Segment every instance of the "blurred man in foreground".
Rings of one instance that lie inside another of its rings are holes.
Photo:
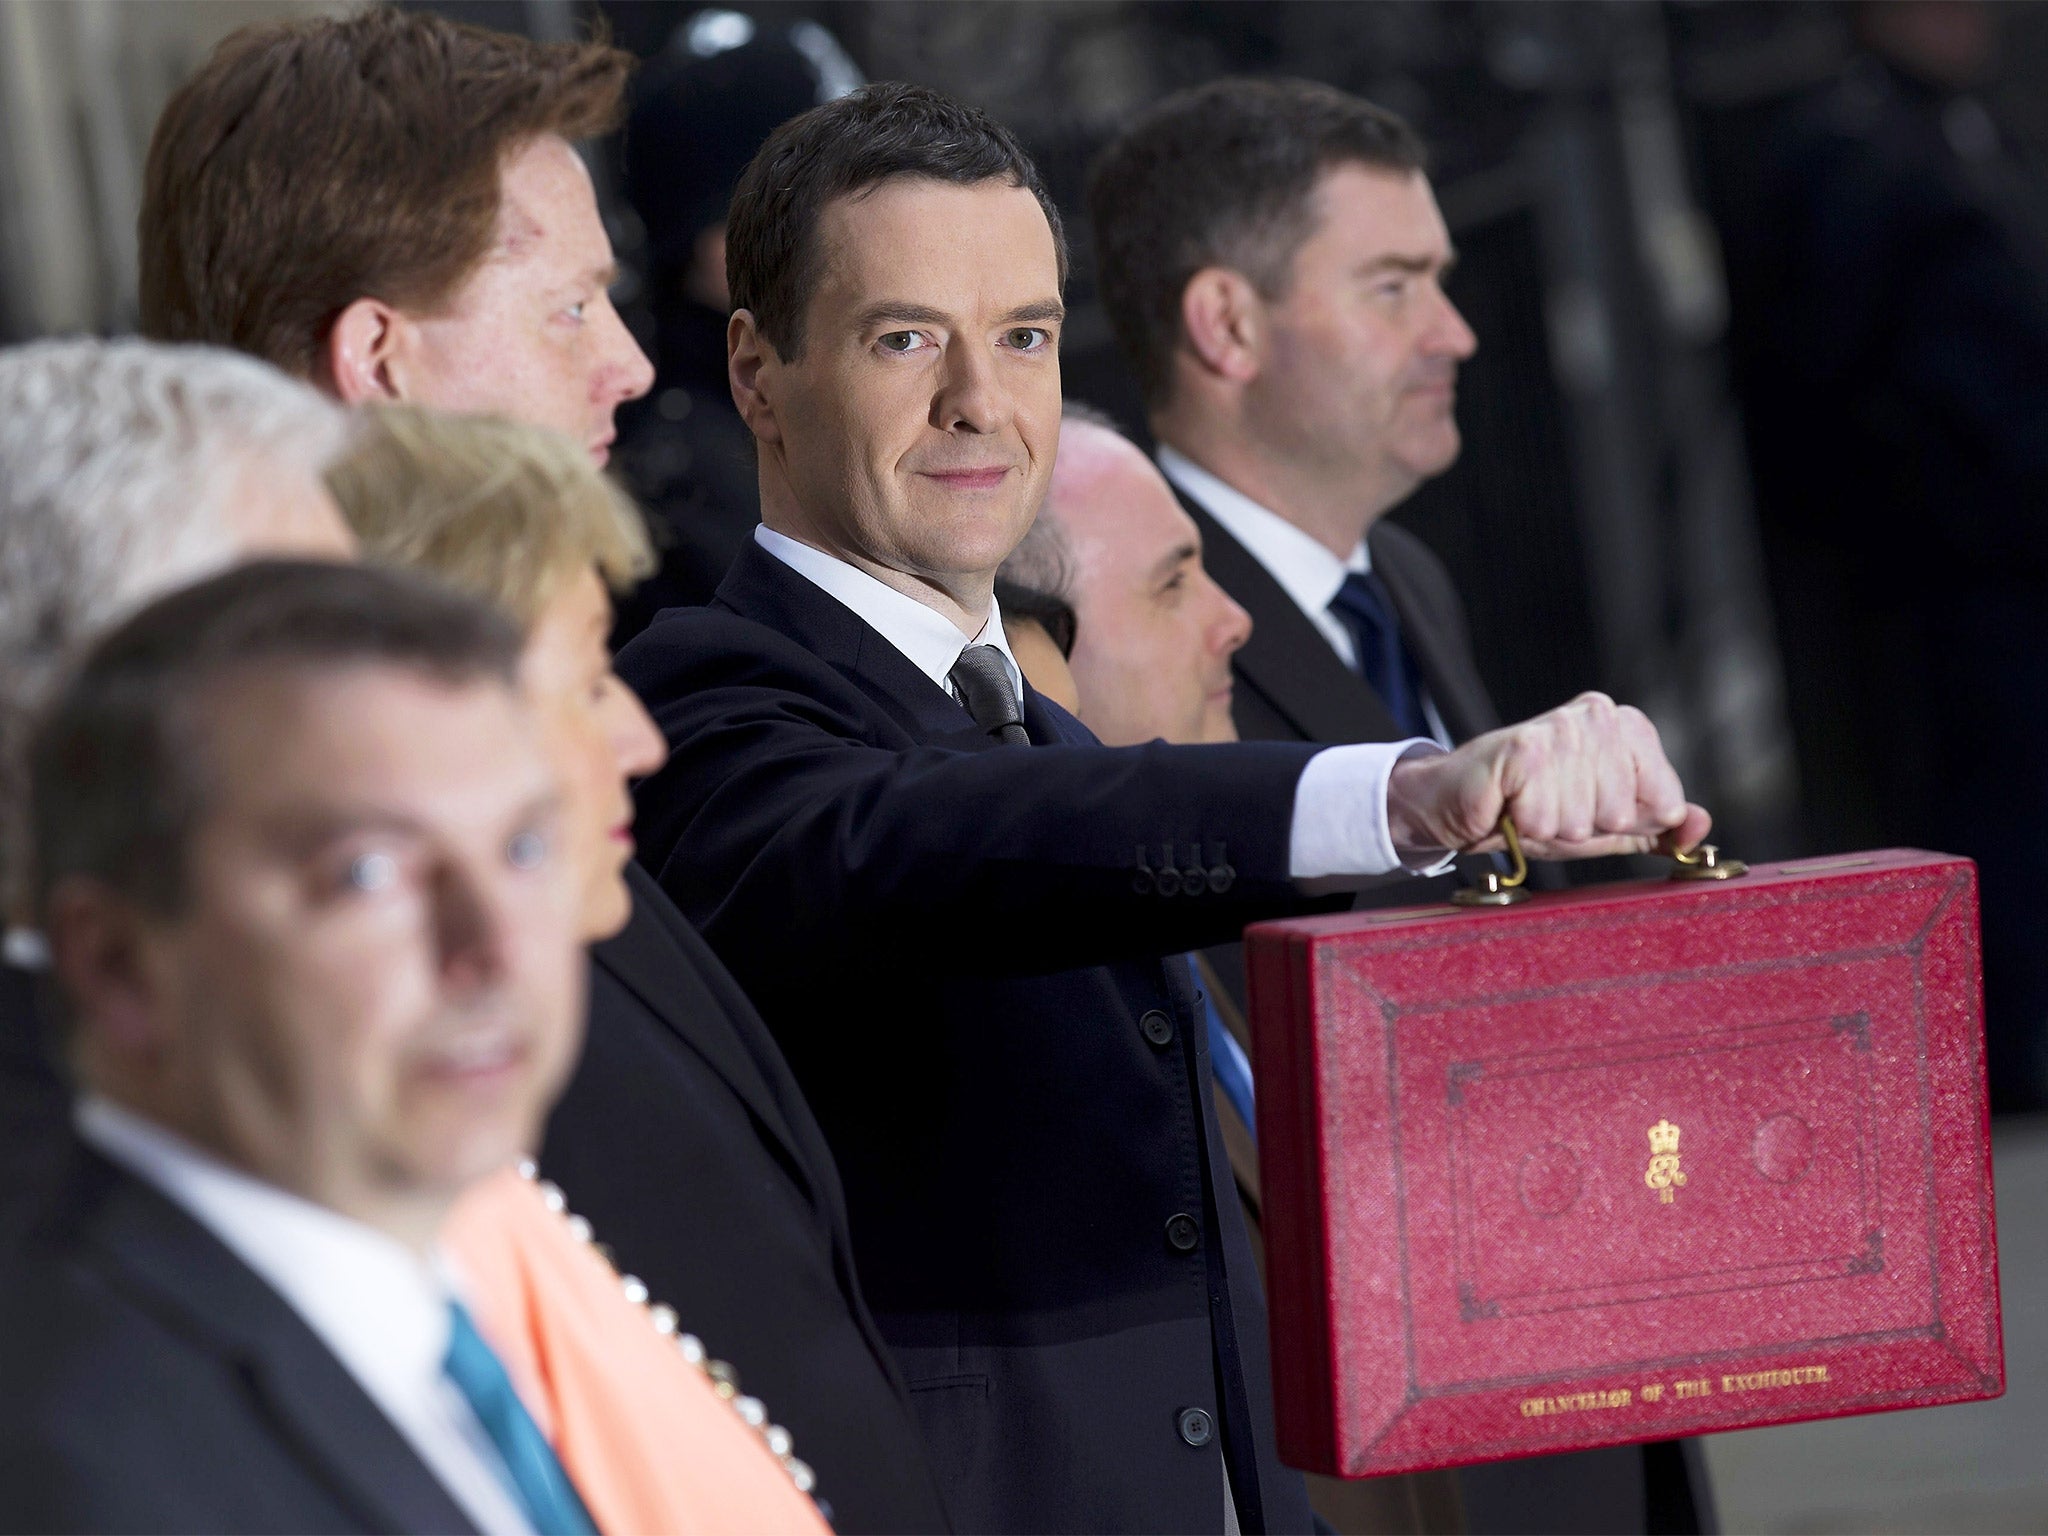
[[[911,1530],[944,1520],[913,1427],[854,1277],[843,1199],[829,1149],[770,1035],[699,937],[632,857],[630,780],[660,765],[664,744],[639,702],[611,671],[609,591],[627,585],[649,565],[646,533],[634,505],[565,438],[508,422],[383,407],[368,413],[356,447],[329,476],[368,559],[427,571],[511,614],[526,638],[521,669],[540,729],[560,768],[567,804],[568,853],[579,873],[578,933],[592,948],[586,1049],[550,1123],[539,1166],[650,1302],[675,1318],[699,1357],[713,1349],[788,1475],[830,1510],[840,1531]],[[703,1511],[728,1478],[689,1478],[714,1447],[704,1437],[605,1484],[650,1482],[665,1494],[640,1526],[674,1526],[674,1511]],[[648,1427],[630,1422],[591,1441],[635,1441]],[[584,1398],[606,1403],[610,1384],[596,1383]]]
[[[68,1110],[66,1089],[36,1009],[45,961],[29,902],[27,750],[32,723],[59,675],[81,647],[149,598],[238,560],[265,553],[349,558],[354,541],[318,477],[347,441],[347,417],[314,391],[257,362],[218,349],[64,339],[0,352],[0,817],[0,884],[4,884],[7,951],[0,965],[0,1203],[17,1207],[38,1187],[55,1160]]]
[[[518,636],[489,610],[407,577],[340,564],[268,563],[242,567],[156,602],[102,641],[52,707],[33,748],[36,900],[64,1001],[67,1039],[82,1089],[66,1185],[8,1271],[0,1347],[0,1523],[27,1529],[590,1531],[589,1517],[435,1259],[435,1236],[461,1189],[529,1151],[578,1047],[583,983],[571,881],[558,866],[562,797],[516,685]]]

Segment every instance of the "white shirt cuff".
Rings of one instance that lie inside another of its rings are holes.
[[[1391,743],[1363,743],[1328,748],[1311,757],[1297,782],[1290,836],[1289,876],[1311,890],[1341,890],[1362,880],[1403,870],[1423,876],[1449,868],[1456,850],[1424,850],[1404,860],[1392,844],[1387,811],[1388,782],[1395,764],[1414,753],[1441,753],[1442,746],[1422,737]]]

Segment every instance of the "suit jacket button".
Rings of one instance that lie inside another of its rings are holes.
[[[1209,890],[1213,893],[1220,895],[1228,891],[1234,880],[1234,869],[1228,865],[1220,865],[1209,870],[1207,882]]]
[[[1200,1239],[1199,1225],[1193,1217],[1185,1213],[1175,1213],[1166,1224],[1166,1235],[1170,1246],[1176,1251],[1182,1253],[1190,1252],[1196,1248]]]
[[[1185,1408],[1177,1415],[1177,1427],[1180,1436],[1186,1444],[1192,1447],[1201,1447],[1207,1445],[1213,1437],[1214,1428],[1211,1414],[1199,1408]]]
[[[1155,1046],[1166,1046],[1173,1040],[1173,1026],[1168,1014],[1154,1008],[1144,1013],[1139,1020],[1140,1028],[1145,1038]]]

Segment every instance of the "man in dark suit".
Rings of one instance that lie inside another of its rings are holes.
[[[1235,719],[1245,740],[1344,743],[1426,736],[1449,746],[1493,730],[1499,719],[1474,662],[1463,609],[1447,572],[1428,547],[1384,516],[1458,455],[1454,381],[1478,342],[1441,287],[1455,254],[1426,176],[1423,143],[1401,119],[1327,86],[1288,80],[1225,80],[1175,95],[1149,111],[1102,154],[1088,189],[1103,301],[1144,391],[1160,464],[1201,533],[1209,572],[1254,618],[1252,637],[1233,657]],[[1701,1529],[1711,1525],[1703,1462],[1688,1470],[1675,1446],[1651,1446],[1461,1472],[1465,1530]],[[1224,987],[1242,1002],[1242,972],[1233,950],[1208,957]],[[1412,887],[1368,894],[1372,901],[1423,899]],[[1441,1518],[1421,1508],[1411,1529],[1444,1529]]]
[[[917,87],[877,85],[807,113],[776,131],[742,179],[728,227],[734,395],[759,445],[763,526],[706,609],[670,610],[621,653],[619,669],[651,705],[671,755],[640,789],[640,852],[755,1000],[808,1093],[842,1166],[864,1286],[907,1379],[954,1517],[973,1529],[1307,1529],[1301,1482],[1274,1458],[1262,1308],[1208,1100],[1208,1058],[1180,951],[1235,934],[1248,919],[1308,909],[1304,885],[1380,874],[1485,842],[1506,807],[1555,852],[1641,848],[1662,829],[1701,829],[1642,716],[1595,696],[1447,755],[1427,744],[1101,748],[1071,716],[1022,687],[990,588],[1041,502],[1058,436],[1062,250],[1050,198],[1014,139],[982,115]]]
[[[0,1525],[51,1530],[590,1530],[581,1502],[435,1258],[435,1235],[461,1189],[531,1149],[577,1050],[583,980],[573,882],[558,872],[559,785],[517,686],[518,638],[496,614],[413,578],[335,562],[247,565],[160,600],[104,638],[54,703],[33,747],[36,900],[62,991],[81,1093],[67,1178],[0,1278]]]

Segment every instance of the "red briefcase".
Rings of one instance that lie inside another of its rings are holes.
[[[1962,858],[1896,851],[1759,867],[1728,881],[1654,881],[1545,896],[1499,911],[1441,906],[1262,924],[1247,932],[1278,1432],[1283,1458],[1309,1470],[1356,1477],[1810,1418],[1992,1397],[2004,1390],[1983,1049],[1975,866]]]

